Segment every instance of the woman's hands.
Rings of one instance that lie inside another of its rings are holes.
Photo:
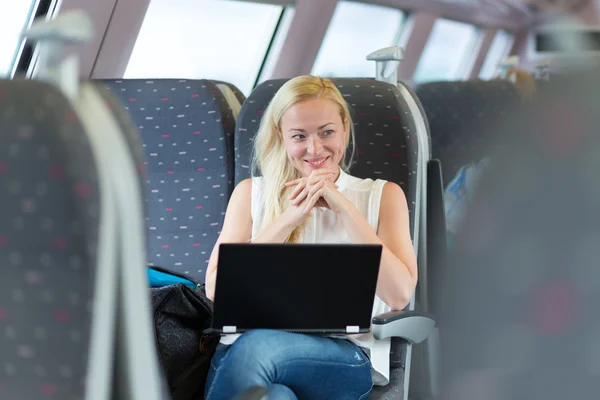
[[[307,214],[315,207],[322,207],[327,208],[337,213],[341,212],[343,207],[349,202],[338,190],[338,186],[334,182],[336,173],[328,170],[320,169],[312,172],[310,176],[297,179],[289,182],[284,185],[287,187],[294,187],[290,199],[290,206],[302,208],[302,214]]]

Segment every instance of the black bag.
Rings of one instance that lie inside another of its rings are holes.
[[[176,284],[158,288],[151,288],[154,316],[155,337],[158,348],[158,353],[170,391],[173,400],[204,400],[204,392],[205,382],[210,366],[210,361],[219,342],[219,337],[202,333],[210,327],[213,309],[213,303],[206,297],[203,287],[198,287],[194,290],[183,284]]]

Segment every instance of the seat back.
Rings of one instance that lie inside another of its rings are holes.
[[[164,397],[153,338],[149,297],[143,281],[145,269],[145,250],[141,170],[142,163],[131,154],[139,155],[136,138],[107,104],[106,95],[88,82],[80,82],[72,63],[59,58],[63,41],[84,43],[90,37],[89,20],[85,13],[73,12],[50,21],[38,20],[28,32],[29,38],[41,42],[42,56],[35,81],[1,82],[0,92],[4,105],[0,145],[10,152],[0,156],[6,158],[7,186],[13,198],[2,204],[17,205],[3,210],[12,212],[14,229],[3,242],[10,252],[6,258],[19,268],[8,269],[0,281],[13,287],[13,298],[2,318],[9,316],[9,332],[18,331],[18,344],[2,348],[2,359],[24,358],[22,365],[8,367],[18,377],[0,385],[2,397],[16,398],[43,397],[101,399],[158,399]],[[0,212],[0,227],[8,231],[10,214]],[[10,287],[1,287],[3,295],[10,292]]]
[[[233,188],[233,136],[235,121],[230,107],[221,91],[216,84],[207,80],[134,79],[130,80],[102,80],[103,84],[121,100],[139,130],[144,147],[148,173],[147,184],[148,263],[187,276],[198,284],[204,281],[205,269],[221,228],[228,200]]]
[[[410,227],[414,245],[419,255],[423,256],[424,240],[422,236],[424,229],[424,205],[426,164],[430,157],[426,122],[420,111],[420,104],[407,87],[401,83],[397,86],[371,79],[353,78],[331,79],[350,105],[355,131],[354,162],[349,169],[350,174],[361,178],[384,179],[399,184],[406,194],[410,215]],[[252,143],[264,111],[274,95],[288,79],[278,79],[263,82],[250,94],[243,106],[238,118],[235,135],[235,180],[236,184],[251,176]],[[376,388],[373,395],[377,398],[383,398],[393,391],[401,400],[408,396],[408,383],[410,375],[411,346],[402,340],[392,339],[392,347],[390,384],[384,388]],[[426,283],[425,262],[419,263],[419,274]],[[407,309],[413,309],[415,305],[413,300]]]
[[[405,102],[396,100],[402,97],[398,89],[388,84],[368,79],[341,78],[332,80],[351,107],[355,131],[354,162],[347,172],[360,178],[385,179],[399,184],[406,194],[411,216],[411,231],[414,231],[414,217],[417,192],[417,170],[419,151],[415,122]],[[264,111],[275,94],[288,79],[267,80],[255,88],[242,107],[237,123],[235,135],[235,184],[251,176],[251,161],[253,141]]]
[[[598,75],[594,74],[590,79],[569,79],[556,87],[550,83],[534,106],[514,114],[499,128],[507,133],[494,156],[495,162],[474,200],[471,210],[457,239],[450,265],[439,289],[442,313],[444,398],[469,400],[483,398],[522,400],[536,398],[553,400],[568,398],[593,398],[598,390],[598,328],[596,312],[599,301],[599,255],[600,219],[597,212],[600,201],[600,185],[596,176],[600,158]]]
[[[0,342],[0,358],[3,368],[0,378],[0,397],[20,399],[59,398],[83,398],[89,368],[92,309],[97,270],[100,208],[100,197],[97,170],[90,144],[83,127],[68,100],[55,87],[36,81],[0,81],[0,197],[2,201],[0,212],[0,323],[3,338]]]
[[[507,81],[496,80],[489,81],[434,82],[421,85],[417,88],[416,93],[424,108],[429,124],[431,139],[432,157],[441,161],[443,178],[445,185],[453,179],[459,168],[469,163],[478,161],[487,156],[490,150],[486,146],[490,144],[488,138],[492,133],[490,127],[508,116],[508,111],[523,101],[523,97],[517,88],[511,83]]]

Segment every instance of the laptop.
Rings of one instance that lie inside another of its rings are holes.
[[[366,333],[370,331],[373,306],[383,246],[376,244],[229,244],[220,244],[214,306],[211,328],[212,333],[231,334],[241,333],[254,329],[265,329],[318,334],[349,334]]]

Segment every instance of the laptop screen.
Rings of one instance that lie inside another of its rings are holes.
[[[252,329],[269,329],[310,332],[340,332],[345,333],[349,330],[355,333],[368,331],[370,327],[382,249],[382,245],[310,244],[220,244],[213,322],[213,329],[227,333],[241,332]]]

